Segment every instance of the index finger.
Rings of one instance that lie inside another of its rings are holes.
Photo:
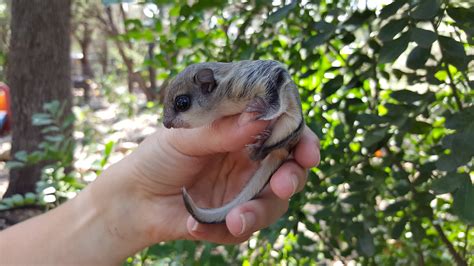
[[[305,127],[302,136],[300,140],[296,146],[294,150],[294,157],[297,162],[304,168],[310,168],[319,165],[320,159],[320,142],[318,136],[306,126]]]
[[[165,137],[172,146],[181,153],[191,156],[200,156],[218,153],[235,151],[243,149],[245,145],[253,142],[255,136],[265,129],[269,122],[268,121],[254,120],[244,124],[238,123],[239,115],[226,117],[215,121],[209,125],[197,128],[187,129],[174,129],[166,130]],[[249,115],[247,112],[240,115]]]

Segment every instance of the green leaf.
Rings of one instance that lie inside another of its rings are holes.
[[[20,168],[25,166],[25,163],[24,162],[14,161],[9,161],[6,163],[6,167],[11,170],[12,169]]]
[[[420,121],[413,120],[409,120],[407,132],[413,134],[421,134],[425,135],[431,132],[432,128],[432,126],[428,123]]]
[[[365,147],[370,147],[378,143],[386,137],[388,132],[388,128],[380,128],[367,132],[367,133],[362,144]]]
[[[424,229],[419,221],[411,221],[410,224],[410,228],[413,235],[413,239],[417,242],[420,242],[425,237],[426,233]]]
[[[29,192],[25,194],[24,199],[24,203],[27,204],[34,204],[36,200],[36,195],[33,193]]]
[[[342,24],[350,26],[358,27],[365,23],[365,22],[370,20],[374,15],[374,12],[370,10],[366,9],[365,11],[361,12],[355,12],[350,16],[351,17]]]
[[[406,195],[409,191],[410,193],[411,186],[409,182],[403,179],[398,181],[396,186],[394,188],[395,192],[396,190],[397,195],[401,196]]]
[[[304,44],[305,47],[310,51],[311,51],[316,47],[321,45],[325,43],[329,40],[330,40],[333,34],[333,32],[332,32],[328,31],[330,32],[321,32],[314,36],[311,36]]]
[[[15,194],[12,196],[11,197],[13,204],[13,206],[18,206],[23,205],[24,199],[25,198],[21,195],[19,194]]]
[[[43,110],[46,111],[50,114],[57,114],[59,111],[61,106],[59,101],[57,100],[53,100],[53,101],[46,103],[43,106]]]
[[[467,57],[466,53],[462,44],[451,38],[444,36],[439,36],[438,40],[441,47],[442,52],[443,56],[447,63],[453,65],[460,70],[466,70],[468,61],[467,62]]]
[[[474,155],[474,142],[472,141],[474,137],[474,123],[471,123],[470,125],[454,134],[447,136],[443,140],[443,146],[446,139],[446,144],[447,148],[451,149],[451,153],[457,160],[460,165],[468,163]]]
[[[113,141],[108,141],[110,142],[106,143],[104,153],[104,155],[108,156],[110,155],[115,144],[115,142]]]
[[[424,99],[425,97],[424,95],[414,92],[410,90],[395,90],[397,91],[393,91],[390,95],[390,97],[400,102],[407,103],[413,103]]]
[[[267,18],[267,23],[273,24],[277,22],[278,22],[284,18],[296,7],[297,3],[297,1],[294,1],[288,5],[284,6],[273,13]]]
[[[406,66],[409,68],[414,69],[420,69],[424,67],[425,67],[426,63],[429,58],[431,54],[431,47],[427,48],[422,48],[424,47],[416,46],[410,53],[407,58]]]
[[[191,46],[192,42],[188,35],[183,32],[179,32],[176,39],[176,43],[178,47],[183,48],[187,48]]]
[[[19,151],[15,153],[14,158],[22,162],[26,162],[28,157],[28,153],[26,151],[22,150],[23,151]]]
[[[125,25],[129,30],[132,29],[138,28],[139,29],[143,27],[141,20],[137,19],[126,19],[125,21]]]
[[[364,230],[363,234],[362,235],[358,237],[357,242],[358,249],[359,249],[363,256],[365,256],[369,257],[373,256],[375,252],[375,248],[374,241],[373,237],[369,230]]]
[[[14,204],[12,197],[7,197],[9,198],[4,198],[1,200],[1,204],[2,202],[5,206],[6,205],[11,208],[12,206],[13,208]]]
[[[155,22],[155,26],[154,28],[156,33],[161,33],[163,29],[163,25],[161,21],[160,20],[156,20]]]
[[[391,238],[395,239],[399,239],[405,228],[408,221],[408,219],[407,217],[403,217],[401,220],[396,223],[391,232]]]
[[[408,45],[410,38],[409,39],[409,34],[405,33],[404,34],[395,40],[384,43],[380,51],[379,59],[378,63],[383,64],[395,61],[406,49]]]
[[[407,0],[396,0],[391,3],[382,8],[382,9],[379,16],[380,18],[385,19],[395,14],[399,10],[406,4]]]
[[[330,80],[324,84],[322,90],[322,94],[323,98],[326,98],[333,94],[339,89],[343,86],[343,76],[339,75],[332,79]]]
[[[399,211],[404,209],[409,206],[409,202],[406,200],[402,200],[397,202],[396,202],[386,207],[385,212],[387,215],[393,214]]]
[[[424,192],[417,192],[414,194],[413,201],[416,202],[417,205],[425,206],[429,206],[430,203],[435,197],[436,196],[428,192],[422,191]]]
[[[330,218],[333,214],[333,213],[330,209],[325,207],[326,208],[324,208],[317,212],[314,216],[315,219],[326,220],[330,219]]]
[[[441,194],[450,193],[454,191],[460,187],[463,182],[464,181],[469,178],[469,174],[461,174],[453,172],[451,172],[446,175],[433,181],[431,184],[431,189],[433,193],[438,195]]]
[[[427,20],[431,19],[436,15],[439,10],[441,1],[439,0],[421,0],[415,10],[411,13],[411,17],[418,20]]]
[[[371,114],[364,114],[366,113],[362,114],[357,115],[357,116],[356,120],[359,121],[360,125],[363,126],[373,125],[385,123],[388,121],[383,117],[377,115]]]
[[[453,171],[457,169],[459,167],[467,163],[467,161],[460,158],[455,154],[451,153],[452,154],[444,154],[440,156],[436,162],[436,165],[437,169],[444,171]]]
[[[429,30],[421,29],[416,27],[411,29],[411,40],[417,43],[420,47],[427,48],[431,48],[431,47],[433,43],[437,38],[437,34],[434,32]]]
[[[403,18],[401,19],[395,19],[390,21],[383,26],[380,31],[378,35],[379,39],[384,42],[388,41],[393,40],[393,38],[405,28],[408,24],[408,20],[407,18]]]
[[[44,127],[41,131],[42,134],[52,133],[53,132],[55,133],[60,131],[60,128],[56,126],[52,125],[50,126],[49,126],[45,128]]]
[[[37,113],[39,114],[33,114],[32,119],[32,124],[36,126],[41,126],[50,125],[54,123],[54,122],[49,114],[41,113]]]
[[[302,79],[306,78],[314,74],[320,70],[317,69],[310,69],[301,75],[300,76],[301,80]]]
[[[457,191],[453,195],[453,212],[460,217],[460,219],[465,221],[471,224],[474,224],[474,184],[472,184],[470,179],[465,179],[465,180]]]
[[[316,22],[313,27],[314,27],[315,30],[322,32],[330,32],[334,31],[337,27],[337,26],[331,23],[327,22],[323,20]]]
[[[474,120],[474,104],[473,106],[466,108],[462,111],[453,114],[448,112],[445,116],[446,120],[445,126],[450,129],[452,129],[461,130],[469,126]]]
[[[180,5],[176,5],[172,7],[169,11],[169,15],[172,17],[176,17],[180,15]]]
[[[45,140],[52,142],[60,142],[64,140],[64,136],[62,135],[55,135],[51,136],[45,136]]]
[[[27,159],[27,163],[29,164],[33,164],[37,163],[44,158],[44,153],[40,151],[37,150],[29,154]]]
[[[471,9],[459,7],[449,7],[447,10],[448,15],[456,21],[457,23],[462,25],[465,24],[473,25],[474,23],[473,19],[474,15],[474,12],[471,7]]]

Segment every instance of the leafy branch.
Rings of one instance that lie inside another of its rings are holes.
[[[446,236],[442,228],[439,224],[432,223],[434,227],[438,233],[442,241],[448,249],[449,252],[455,261],[458,266],[467,266],[467,263],[456,250],[452,244]]]

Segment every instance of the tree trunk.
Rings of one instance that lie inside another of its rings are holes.
[[[101,55],[100,53],[99,58],[101,65],[102,71],[102,75],[104,76],[108,74],[108,50],[109,50],[108,46],[108,42],[106,38],[103,38],[101,45]]]
[[[9,56],[9,66],[7,72],[8,82],[11,88],[12,112],[12,154],[22,150],[29,152],[38,149],[38,145],[43,139],[37,127],[32,125],[32,115],[42,111],[43,104],[56,99],[66,104],[64,115],[68,115],[71,111],[72,96],[71,92],[70,49],[70,14],[71,0],[14,0],[12,4],[11,37]],[[5,197],[18,193],[22,194],[35,190],[35,184],[40,178],[42,164],[16,169],[12,169],[10,173],[10,182]]]
[[[94,78],[94,74],[89,60],[89,50],[92,39],[93,29],[89,28],[88,24],[84,23],[83,28],[84,26],[83,34],[82,38],[78,40],[80,46],[83,54],[81,61],[82,74],[85,79],[92,79]]]
[[[94,78],[94,74],[89,60],[89,49],[92,39],[93,29],[91,29],[87,23],[83,23],[84,28],[82,32],[82,36],[78,37],[78,42],[81,48],[83,56],[80,61],[81,65],[82,77],[85,83],[83,88],[84,92],[84,101],[89,104],[91,95],[90,80]]]

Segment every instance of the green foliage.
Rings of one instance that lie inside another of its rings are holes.
[[[0,201],[0,211],[14,208],[24,206],[28,206],[36,204],[38,202],[37,195],[33,193],[29,192],[24,195],[17,194],[10,196],[12,197],[5,198]]]
[[[146,3],[156,5],[161,13],[148,24],[133,22],[134,31],[127,38],[148,42],[153,37],[158,47],[154,59],[147,63],[155,65],[163,81],[191,63],[206,61],[226,61],[250,59],[274,59],[286,64],[299,88],[308,125],[321,137],[322,164],[311,171],[306,190],[292,199],[287,216],[277,224],[253,237],[248,246],[236,257],[238,247],[225,247],[227,252],[220,252],[223,261],[233,264],[269,264],[276,263],[307,264],[313,261],[355,260],[363,264],[411,264],[422,259],[427,264],[452,264],[452,255],[459,255],[464,261],[472,263],[473,233],[469,226],[473,225],[474,186],[472,182],[474,118],[472,69],[473,21],[473,4],[459,1],[396,0],[385,6],[359,7],[352,1],[297,1],[272,7],[271,1],[256,1],[251,7],[243,4],[229,5],[223,1],[172,2],[155,0]],[[197,243],[179,256],[173,256],[175,245],[191,245],[178,242],[150,249],[135,258],[184,263],[191,258],[211,265],[211,259],[195,250],[204,244]],[[441,238],[434,224],[440,225],[448,240]],[[282,241],[291,253],[281,249]],[[452,244],[456,253],[447,249]]]
[[[32,120],[33,125],[38,126],[44,136],[44,140],[38,146],[39,149],[30,153],[23,151],[17,152],[14,156],[14,160],[8,162],[7,165],[10,169],[34,164],[43,163],[42,179],[37,184],[36,191],[37,195],[30,193],[24,196],[18,195],[3,199],[0,203],[0,208],[16,207],[20,205],[42,205],[48,207],[54,207],[74,196],[76,192],[83,188],[84,184],[79,182],[76,177],[76,173],[72,171],[73,157],[75,145],[71,135],[71,127],[75,120],[74,115],[64,116],[64,111],[65,105],[56,100],[43,105],[43,113],[38,113],[33,115]]]

